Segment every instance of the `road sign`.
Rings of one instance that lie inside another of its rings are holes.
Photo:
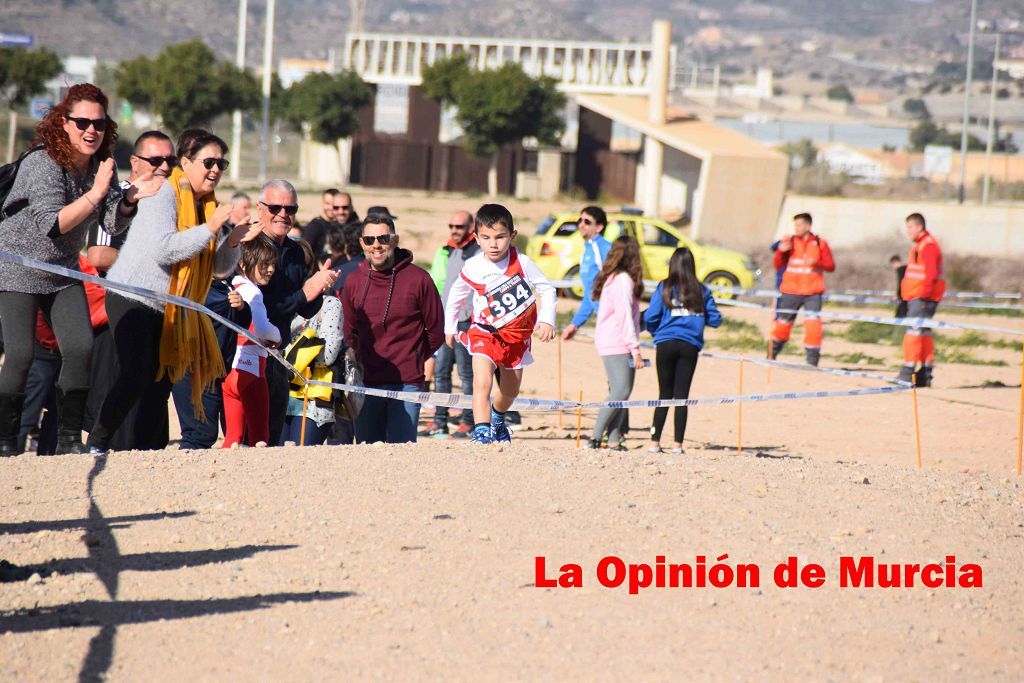
[[[927,145],[924,150],[924,172],[927,177],[934,175],[948,175],[952,170],[953,148],[948,146]]]
[[[34,36],[29,34],[4,33],[0,31],[0,46],[9,47],[32,47],[34,44]]]

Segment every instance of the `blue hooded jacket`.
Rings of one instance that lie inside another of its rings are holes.
[[[589,240],[584,240],[584,251],[579,270],[584,292],[583,299],[579,308],[570,323],[577,328],[582,327],[596,310],[597,306],[592,297],[594,283],[601,269],[612,244],[600,234]]]
[[[689,343],[700,350],[704,344],[704,326],[716,328],[722,324],[722,318],[709,288],[703,286],[704,306],[704,313],[693,313],[682,307],[665,308],[662,296],[664,281],[657,285],[651,297],[650,307],[643,313],[643,327],[652,334],[656,345],[669,340],[678,340]]]

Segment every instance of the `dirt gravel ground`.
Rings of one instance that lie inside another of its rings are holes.
[[[743,406],[743,455],[737,456],[737,405],[692,409],[685,456],[647,454],[641,445],[648,412],[635,410],[628,453],[575,449],[575,416],[529,415],[511,447],[482,449],[457,441],[431,440],[411,445],[110,454],[107,458],[22,456],[0,461],[0,557],[8,563],[0,589],[0,659],[7,680],[333,680],[341,678],[463,679],[794,678],[893,680],[961,678],[1019,680],[1024,676],[1024,578],[1024,492],[1013,470],[1016,388],[957,388],[1013,379],[1019,367],[943,367],[937,388],[919,392],[925,468],[916,470],[911,395],[750,404]],[[692,563],[702,554],[710,565],[727,552],[729,563],[756,563],[761,570],[760,588],[650,588],[637,595],[598,584],[595,569],[605,555],[637,563]],[[947,555],[983,568],[980,588],[840,588],[839,558],[872,556],[880,563],[942,563]],[[875,384],[823,375],[746,366],[744,391],[838,389]],[[601,399],[604,379],[591,346],[582,340],[563,347],[564,393]],[[771,570],[790,556],[821,564],[828,578],[822,588],[778,588]],[[693,396],[726,395],[737,390],[737,364],[705,359],[699,368]],[[538,345],[536,366],[527,374],[526,391],[551,398],[555,390],[557,345]],[[536,588],[536,556],[546,557],[549,577],[565,562],[582,566],[582,588]],[[653,396],[653,373],[641,374],[635,396]]]
[[[1015,472],[1021,348],[972,348],[973,361],[1002,365],[939,364],[934,388],[918,391],[923,469],[916,468],[913,396],[908,391],[884,396],[703,406],[691,410],[684,457],[645,451],[650,410],[633,410],[627,453],[575,449],[576,415],[528,414],[511,447],[476,448],[456,440],[430,440],[414,445],[114,453],[105,458],[24,456],[0,460],[0,665],[4,680],[323,680],[356,679],[552,680],[691,679],[1021,680],[1024,676],[1024,491]],[[725,553],[729,564],[756,564],[761,571],[759,588],[649,588],[636,595],[597,583],[596,567],[606,555],[637,563],[688,563],[704,555],[709,566]],[[839,558],[873,556],[878,563],[941,563],[949,556],[982,567],[983,586],[975,588],[841,588]],[[744,365],[743,393],[838,390],[878,385],[876,381]],[[899,361],[899,346],[847,342],[842,324],[826,323],[825,365],[892,373]],[[587,339],[562,345],[562,396],[601,400],[606,390],[603,368]],[[692,396],[713,398],[739,392],[739,364],[707,358],[699,364]],[[558,344],[535,345],[536,366],[527,371],[524,395],[551,398],[558,394]],[[779,588],[772,569],[790,556],[822,565],[827,579],[821,588]],[[534,559],[545,556],[549,578],[566,562],[582,566],[582,588],[537,588]],[[653,369],[639,372],[634,398],[654,398],[657,391]],[[766,328],[765,314],[729,309],[726,317]],[[1020,319],[969,316],[967,321],[1018,328]],[[709,331],[708,350],[719,350],[733,331]],[[393,203],[394,212],[415,217],[415,206]],[[593,423],[593,414],[582,414],[583,437]]]

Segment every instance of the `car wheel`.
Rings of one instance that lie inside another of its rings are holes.
[[[722,299],[731,299],[736,297],[735,293],[715,291],[714,287],[738,287],[740,283],[739,279],[733,274],[727,271],[718,270],[711,273],[703,280],[704,284],[711,288],[715,297]]]
[[[581,300],[584,294],[582,284],[564,288],[561,291],[562,295],[576,300]],[[564,280],[580,280],[580,274],[579,265],[572,267],[563,277]]]

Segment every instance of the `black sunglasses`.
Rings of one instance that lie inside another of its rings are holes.
[[[353,206],[349,205],[336,205],[333,207],[335,211],[341,210],[351,210]]]
[[[174,155],[164,156],[143,157],[139,155],[134,155],[138,158],[149,163],[152,167],[156,168],[165,163],[170,167],[175,167],[178,162],[178,157]]]
[[[382,245],[388,245],[391,241],[394,235],[386,234],[375,236],[361,236],[362,243],[366,246],[372,246],[376,240],[376,242]]]
[[[201,162],[206,169],[211,170],[215,165],[219,170],[223,171],[227,169],[229,165],[229,160],[221,158],[206,158],[201,160]]]
[[[473,224],[450,224],[447,226],[451,229],[468,229]]]
[[[294,216],[298,210],[298,205],[288,205],[268,204],[264,202],[260,202],[270,213],[275,215],[279,213],[283,210],[288,216]]]
[[[98,132],[103,132],[107,127],[108,123],[106,118],[100,119],[92,119],[88,118],[67,116],[65,117],[68,121],[73,122],[78,129],[84,132],[91,126]]]

